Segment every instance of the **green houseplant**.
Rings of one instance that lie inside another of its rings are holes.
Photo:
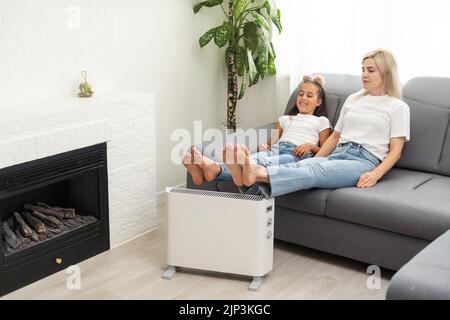
[[[228,11],[224,7],[224,0],[208,0],[197,3],[193,9],[195,14],[205,7],[220,7],[225,15],[225,21],[220,25],[207,31],[199,40],[200,47],[205,47],[213,38],[215,44],[220,48],[227,46],[225,53],[225,61],[228,71],[227,100],[227,117],[226,124],[228,130],[236,131],[236,108],[238,100],[242,99],[247,88],[254,85],[267,74],[276,75],[275,60],[276,56],[273,44],[270,40],[270,21],[275,25],[281,34],[282,29],[280,11],[273,0],[228,0]]]

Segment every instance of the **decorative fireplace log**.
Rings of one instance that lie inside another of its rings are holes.
[[[14,233],[10,228],[7,222],[3,222],[2,225],[2,229],[4,238],[7,245],[13,249],[17,249],[20,245],[21,244],[19,240]]]
[[[55,217],[46,215],[36,210],[32,210],[32,214],[34,217],[39,219],[47,225],[53,228],[59,228],[62,224],[62,222],[56,218]]]
[[[58,220],[62,220],[64,217],[64,213],[57,210],[53,208],[48,208],[41,206],[36,206],[28,204],[26,204],[25,203],[24,208],[30,210],[34,210],[44,214],[48,216],[50,216],[60,219]]]
[[[24,211],[22,214],[31,227],[41,236],[43,233],[45,236],[46,228],[44,222],[34,217],[30,212]]]
[[[27,225],[23,218],[19,213],[15,212],[13,214],[15,222],[16,222],[16,226],[20,232],[24,237],[31,238],[33,234],[33,230]]]
[[[62,233],[62,230],[58,229],[59,228],[55,228],[47,227],[46,230],[46,237],[50,239]]]
[[[71,208],[53,207],[47,204],[42,202],[38,202],[37,204],[38,206],[53,210],[55,210],[62,213],[65,219],[74,219],[75,217],[75,209]],[[38,210],[41,211],[42,213],[42,210]]]
[[[15,229],[15,234],[16,236],[19,240],[20,244],[20,248],[23,249],[31,245],[31,240],[27,238],[22,236],[18,228]]]
[[[64,226],[65,225],[70,229],[74,229],[80,226],[81,224],[77,221],[74,219],[65,219],[63,222]]]

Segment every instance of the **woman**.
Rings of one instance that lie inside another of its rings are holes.
[[[397,70],[397,64],[392,54],[386,50],[380,49],[369,53],[363,58],[362,67],[362,78],[364,89],[348,98],[343,107],[334,131],[316,155],[315,158],[307,159],[303,161],[274,167],[262,167],[253,162],[246,148],[242,146],[232,146],[230,151],[234,152],[236,157],[244,157],[246,163],[241,166],[241,174],[239,178],[246,187],[252,187],[246,192],[262,194],[269,198],[300,190],[312,188],[328,188],[332,189],[348,187],[369,188],[374,186],[396,163],[400,159],[404,145],[410,139],[410,118],[408,105],[401,100],[402,96]]]
[[[299,87],[299,91],[296,102],[288,116],[280,117],[273,135],[267,143],[259,146],[260,153],[250,155],[255,162],[261,166],[278,165],[293,162],[297,162],[303,159],[309,158],[318,152],[331,133],[330,123],[326,115],[326,97],[324,89],[325,79],[321,76],[305,76]],[[235,185],[242,185],[241,176],[241,166],[229,163],[228,167],[203,156],[195,147],[183,159],[183,163],[190,173],[195,184],[200,185],[204,180],[211,181],[216,179],[221,180],[234,180]],[[234,164],[244,164],[243,158],[234,159]],[[227,158],[230,162],[232,156]]]

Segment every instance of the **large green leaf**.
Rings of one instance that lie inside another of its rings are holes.
[[[202,7],[213,7],[222,4],[224,0],[207,0],[198,3],[193,7],[194,13],[195,13],[199,12]]]
[[[250,2],[250,0],[233,0],[233,16],[236,18],[238,18],[247,8]]]
[[[249,75],[250,85],[248,86],[251,86],[257,83],[258,81],[259,76],[258,71],[254,62],[251,51],[249,50],[247,50],[247,54],[249,70]]]
[[[272,42],[270,42],[269,52],[269,56],[272,56],[273,59],[276,59],[276,52],[275,50]]]
[[[271,0],[265,0],[263,4],[263,7],[266,8],[267,13],[270,18],[276,14],[276,8],[275,3]]]
[[[217,46],[221,48],[227,44],[233,35],[233,28],[234,28],[232,24],[228,22],[224,22],[221,26],[217,28],[214,36],[214,40]]]
[[[242,99],[244,97],[248,84],[248,75],[246,71],[243,76],[240,90],[238,98],[238,100]]]
[[[282,32],[281,17],[281,12],[278,8],[277,13],[277,15],[271,17],[272,22],[274,23],[277,28],[280,34]]]
[[[258,27],[255,22],[248,22],[244,25],[244,29],[243,33],[245,46],[251,50],[252,52],[256,52],[257,49],[259,44]]]
[[[269,47],[270,47],[269,43],[267,39],[262,38],[260,42],[260,44],[258,48],[257,53],[258,60],[256,66],[259,74],[263,76],[266,73],[268,65],[269,55]]]
[[[269,74],[271,75],[275,75],[277,71],[276,72],[276,67],[274,57],[269,55],[268,64],[268,65],[267,69]]]
[[[236,49],[235,61],[236,65],[237,72],[239,76],[243,76],[246,72],[247,66],[247,53],[245,48],[241,46],[237,46]]]
[[[215,36],[216,30],[218,28],[215,28],[208,30],[206,33],[199,38],[199,43],[202,48],[209,43],[214,36]]]
[[[266,30],[270,30],[270,26],[265,17],[261,14],[254,11],[251,11],[250,13],[253,17],[254,18],[256,23],[261,26],[265,28]]]

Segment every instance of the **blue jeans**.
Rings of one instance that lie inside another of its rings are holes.
[[[265,167],[273,166],[277,166],[290,163],[296,163],[304,159],[310,158],[312,155],[310,154],[300,157],[293,155],[293,152],[297,146],[293,144],[285,142],[280,142],[280,143],[273,145],[270,150],[266,151],[259,152],[251,155],[251,157],[255,163]],[[222,163],[220,165],[222,170],[216,180],[221,181],[229,181],[233,179],[226,165]]]
[[[250,194],[259,194],[269,198],[275,197],[297,191],[306,189],[315,188],[334,189],[350,187],[355,187],[359,180],[361,175],[365,173],[373,170],[380,164],[380,160],[360,145],[353,143],[347,143],[345,144],[340,144],[330,156],[321,158],[313,158],[294,163],[277,166],[267,167],[270,184],[258,183],[247,189],[242,187],[240,191]]]

